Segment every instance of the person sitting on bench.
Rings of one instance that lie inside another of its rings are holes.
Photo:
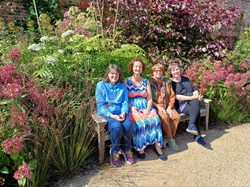
[[[108,128],[110,131],[111,143],[112,145],[110,151],[110,162],[112,166],[117,167],[121,166],[120,154],[123,154],[125,161],[129,164],[134,164],[135,160],[131,151],[132,149],[132,142],[133,128],[132,123],[128,115],[128,91],[126,85],[122,81],[122,73],[120,68],[116,64],[111,64],[107,69],[103,80],[97,83],[96,88],[95,94],[97,107],[97,114],[104,117],[108,123]],[[124,144],[125,145],[121,146],[121,140],[124,136]]]
[[[205,145],[206,143],[202,137],[199,129],[198,128],[197,123],[200,117],[200,102],[203,98],[203,96],[199,94],[198,90],[195,88],[193,84],[187,77],[181,76],[182,70],[179,64],[177,63],[171,63],[170,65],[169,63],[168,71],[170,76],[172,80],[172,86],[176,96],[176,100],[175,105],[176,108],[179,113],[183,113],[187,115],[189,115],[189,124],[186,130],[188,132],[194,135],[194,140],[200,144]]]

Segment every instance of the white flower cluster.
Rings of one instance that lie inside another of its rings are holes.
[[[50,38],[48,36],[44,36],[40,38],[40,41],[44,43],[47,42],[51,41],[50,40]]]
[[[46,59],[46,62],[49,64],[54,64],[60,61],[59,60],[57,57],[52,56],[48,56]]]
[[[64,54],[64,51],[62,49],[58,49],[57,52],[59,54]]]
[[[28,50],[38,51],[41,50],[41,45],[39,44],[31,44],[28,48]]]
[[[61,37],[64,38],[68,36],[70,36],[74,34],[75,32],[73,30],[69,30],[67,31],[63,33],[62,33]]]

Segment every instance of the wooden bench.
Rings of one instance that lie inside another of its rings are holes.
[[[104,161],[105,151],[105,141],[110,139],[109,131],[105,130],[105,126],[107,125],[107,121],[101,116],[100,116],[95,113],[91,115],[93,116],[92,117],[96,124],[96,125],[95,129],[98,135],[98,140],[99,158],[99,162],[101,165]],[[210,104],[212,100],[208,99],[204,99],[204,103],[205,103],[204,107],[201,107],[200,111],[200,115],[201,117],[205,117],[205,126],[204,131],[208,130],[209,120],[209,114]],[[189,120],[189,116],[186,115],[182,113],[180,114],[181,118],[180,120],[181,122]]]

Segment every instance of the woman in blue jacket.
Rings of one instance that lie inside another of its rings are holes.
[[[117,167],[121,166],[120,154],[123,154],[125,161],[129,164],[134,164],[135,162],[132,152],[131,153],[132,147],[132,131],[133,133],[132,123],[128,115],[128,91],[125,84],[122,81],[122,73],[120,68],[116,64],[112,64],[108,67],[103,80],[97,83],[95,95],[96,99],[97,109],[97,113],[105,118],[108,122],[108,128],[110,132],[112,146],[110,150],[110,162],[112,166]],[[122,146],[121,141],[122,137],[124,137],[124,143]]]

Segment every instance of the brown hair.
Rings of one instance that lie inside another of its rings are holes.
[[[152,67],[150,73],[152,77],[154,72],[154,71],[159,68],[162,70],[162,71],[164,75],[165,70],[163,65],[158,63],[159,64],[156,64]]]
[[[172,77],[171,71],[173,70],[171,69],[175,69],[173,68],[178,67],[179,68],[181,73],[182,73],[182,69],[179,63],[173,62],[175,63],[170,63],[168,67],[168,72],[170,77]]]
[[[115,64],[110,64],[107,69],[105,74],[104,75],[104,80],[108,82],[110,81],[108,75],[112,69],[113,70],[114,70],[118,72],[119,73],[119,77],[118,82],[122,82],[122,78],[123,80],[122,76],[122,72],[120,67]]]
[[[132,59],[128,65],[128,70],[131,72],[133,72],[133,68],[134,62],[138,61],[142,63],[142,71],[143,73],[146,69],[146,64],[139,58],[134,58],[133,61]]]

